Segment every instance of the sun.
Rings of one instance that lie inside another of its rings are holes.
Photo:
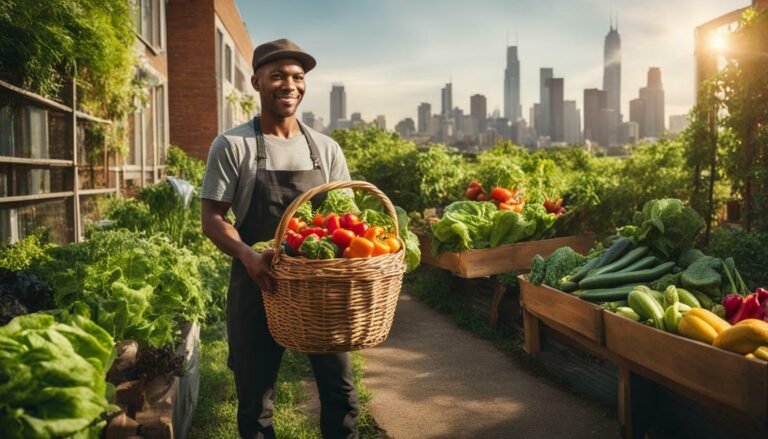
[[[727,42],[727,38],[725,34],[719,33],[713,33],[710,38],[710,45],[713,50],[718,53],[722,53],[726,51],[728,45]]]

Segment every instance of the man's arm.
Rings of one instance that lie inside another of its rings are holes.
[[[244,243],[236,229],[226,218],[226,214],[230,207],[229,203],[202,198],[201,207],[201,219],[203,232],[220,250],[234,258],[238,259],[242,262],[250,276],[256,283],[262,291],[272,292],[271,261],[274,251],[270,249],[262,253],[258,253]]]

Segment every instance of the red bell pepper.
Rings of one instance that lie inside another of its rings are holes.
[[[335,213],[331,213],[325,217],[323,221],[323,226],[327,229],[329,234],[331,234],[337,229],[341,228],[340,221],[340,216]]]
[[[318,213],[314,216],[314,217],[312,221],[312,225],[316,227],[323,227],[324,218],[322,214]]]
[[[730,319],[728,323],[735,324],[743,320],[752,318],[762,320],[765,314],[758,300],[758,295],[754,293],[744,298],[743,303],[737,313]]]
[[[723,298],[722,302],[721,302],[726,312],[726,318],[729,319],[736,315],[743,304],[744,298],[743,296],[736,294],[729,294]]]
[[[768,301],[768,290],[767,290],[763,288],[757,288],[755,292],[757,294],[759,303],[763,304]]]
[[[300,232],[298,233],[305,237],[311,234],[316,234],[318,237],[318,239],[323,237],[327,234],[326,230],[320,227],[310,227],[298,231]]]
[[[298,250],[302,243],[305,237],[298,233],[290,229],[285,235],[286,244],[298,253]]]

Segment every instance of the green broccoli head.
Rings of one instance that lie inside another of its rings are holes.
[[[543,283],[556,288],[560,288],[561,279],[570,273],[575,269],[583,265],[587,261],[586,257],[578,253],[571,248],[567,246],[555,250],[546,261],[545,274],[543,279]]]

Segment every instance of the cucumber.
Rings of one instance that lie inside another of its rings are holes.
[[[685,304],[693,308],[696,307],[700,308],[702,306],[700,302],[696,297],[696,296],[687,290],[681,288],[677,288],[677,290],[680,302]]]
[[[597,258],[598,261],[592,269],[598,269],[617,260],[625,254],[629,249],[632,243],[632,241],[628,238],[620,238],[613,243],[610,247]]]
[[[630,251],[620,258],[611,263],[594,270],[587,275],[585,279],[607,273],[615,272],[632,264],[647,254],[649,250],[647,246],[641,246]]]
[[[606,302],[626,300],[628,295],[632,289],[638,285],[634,284],[632,285],[623,285],[618,287],[597,289],[584,290],[579,294],[579,298],[593,302]]]
[[[640,317],[632,308],[628,307],[618,307],[615,313],[623,317],[628,318],[634,321],[638,322],[640,321]]]
[[[572,281],[564,281],[560,283],[559,290],[568,293],[575,291],[578,289],[578,285],[576,282]]]
[[[584,289],[606,288],[636,283],[650,282],[657,279],[672,270],[675,265],[675,262],[665,262],[653,268],[629,272],[607,273],[601,275],[588,277],[579,282],[579,288]]]
[[[656,328],[664,330],[665,329],[664,320],[664,309],[650,294],[640,289],[633,289],[628,296],[628,301],[631,308],[634,311],[643,319],[651,320]]]
[[[688,290],[699,302],[701,307],[710,311],[715,304],[715,303],[708,295],[704,293],[697,290],[689,289]]]
[[[659,260],[654,256],[645,256],[634,263],[620,270],[617,270],[617,272],[627,272],[636,271],[653,267],[659,264]]]
[[[590,260],[584,265],[574,274],[567,279],[573,282],[577,282],[584,278],[590,270],[595,269],[598,263],[600,263],[601,255]]]

